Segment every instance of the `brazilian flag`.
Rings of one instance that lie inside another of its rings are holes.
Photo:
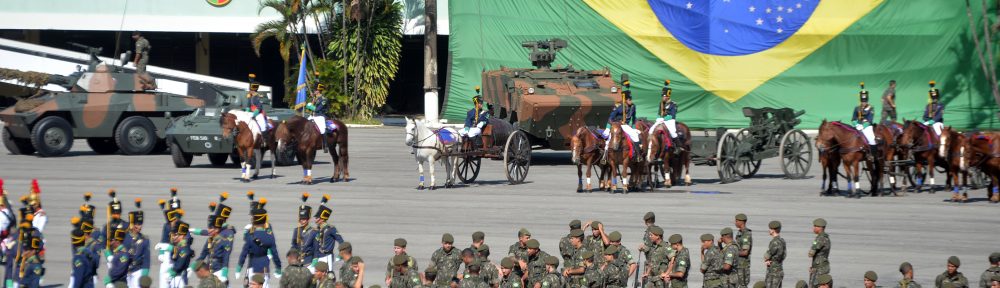
[[[672,80],[673,100],[679,103],[678,119],[695,128],[746,127],[750,121],[742,115],[741,107],[787,107],[806,110],[799,128],[814,129],[823,119],[848,121],[859,100],[859,82],[865,82],[877,112],[882,109],[880,99],[890,80],[897,80],[896,99],[899,120],[920,118],[928,101],[928,82],[936,80],[945,108],[944,123],[960,129],[1000,128],[996,114],[997,108],[976,56],[972,33],[982,33],[980,1],[972,1],[975,30],[971,29],[964,1],[918,0],[466,0],[450,2],[451,35],[450,40],[451,74],[443,117],[458,122],[472,106],[473,87],[481,84],[481,71],[505,67],[531,67],[527,49],[520,46],[522,41],[562,38],[570,45],[561,51],[555,65],[572,65],[579,69],[611,68],[616,80],[620,73],[629,73],[639,117],[654,118],[664,79]],[[989,1],[989,15],[995,14],[995,1]]]

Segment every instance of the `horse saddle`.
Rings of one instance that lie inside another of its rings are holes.
[[[439,142],[445,145],[451,145],[458,142],[459,136],[453,131],[449,129],[442,128],[434,130],[434,132]]]

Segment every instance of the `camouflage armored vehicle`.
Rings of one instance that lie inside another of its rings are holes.
[[[215,166],[223,166],[229,158],[234,163],[239,163],[238,157],[234,152],[233,137],[227,138],[222,137],[222,131],[219,123],[222,113],[234,109],[242,109],[249,106],[245,91],[219,91],[219,95],[215,105],[197,109],[194,113],[176,118],[166,130],[166,141],[170,147],[173,161],[176,168],[190,167],[194,155],[207,155],[211,164]],[[265,114],[268,118],[279,122],[291,118],[295,113],[292,109],[272,108],[269,97],[262,97]],[[276,164],[280,166],[294,165],[294,150],[290,150],[277,153]]]
[[[502,67],[498,70],[491,70],[482,73],[483,98],[490,105],[493,112],[493,117],[506,120],[528,135],[532,144],[554,150],[569,150],[571,144],[567,141],[580,126],[604,126],[618,96],[610,91],[615,84],[608,67],[600,70],[579,70],[571,66],[551,68],[551,64],[555,60],[557,51],[567,47],[567,41],[558,39],[543,41],[524,41],[521,46],[532,49],[529,58],[535,68],[514,68]]]
[[[4,123],[2,140],[5,146],[12,154],[31,154],[36,152],[42,157],[59,156],[70,150],[74,139],[86,139],[89,146],[98,154],[109,154],[120,150],[125,155],[141,155],[165,150],[164,132],[171,118],[192,113],[197,108],[204,106],[204,101],[195,97],[156,91],[156,80],[146,73],[140,74],[101,62],[97,57],[101,49],[74,44],[87,50],[91,56],[88,69],[75,72],[68,76],[50,75],[39,84],[54,84],[64,87],[68,92],[42,91],[36,95],[20,101],[14,106],[0,112],[0,119]],[[24,80],[21,74],[46,75],[42,73],[16,71],[12,73],[3,73],[14,80]]]

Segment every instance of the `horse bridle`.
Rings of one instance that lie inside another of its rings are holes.
[[[417,145],[417,143],[420,143],[437,135],[439,131],[432,131],[431,135],[427,136],[422,139],[413,141],[409,145],[410,147],[416,149],[431,149],[439,151],[440,153],[444,153],[443,149],[439,147],[433,146],[429,146]],[[416,139],[418,135],[414,132],[417,128],[415,124],[413,130],[407,130],[407,135],[412,137],[412,139]]]

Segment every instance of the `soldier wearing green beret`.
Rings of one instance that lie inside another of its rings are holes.
[[[434,284],[435,280],[437,279],[437,275],[438,271],[436,267],[430,266],[423,272],[423,283],[424,287],[435,288],[445,288],[450,287],[450,282],[448,286],[439,286]]]
[[[987,270],[982,273],[980,283],[980,287],[984,288],[992,286],[992,278],[996,276],[1000,275],[1000,252],[992,252],[988,258],[990,266]]]
[[[585,270],[584,274],[581,280],[579,287],[590,288],[603,288],[605,280],[604,281],[605,276],[598,265],[595,265],[595,258],[599,258],[603,259],[603,257],[596,257],[592,251],[586,251],[583,253],[583,261],[582,263]],[[600,251],[602,255],[604,251]],[[567,285],[571,287],[573,285]]]
[[[318,261],[314,266],[315,271],[313,275],[313,285],[310,287],[321,288],[334,288],[336,284],[335,278],[332,272],[327,272],[330,270],[328,262]],[[284,287],[299,287],[297,286],[281,286]]]
[[[731,228],[725,227],[720,232],[720,241],[723,259],[722,271],[720,274],[724,283],[724,287],[735,287],[739,285],[739,279],[736,270],[737,259],[739,251],[739,247],[735,242],[733,238],[733,232]]]
[[[348,288],[363,288],[361,279],[363,278],[363,273],[357,271],[353,268],[356,266],[360,267],[360,271],[364,270],[363,268],[365,265],[363,261],[360,257],[354,257],[352,244],[349,242],[342,242],[338,248],[339,255],[345,264],[340,266],[338,281]]]
[[[546,275],[546,266],[545,259],[550,256],[550,255],[540,249],[540,244],[538,240],[534,239],[527,240],[527,254],[526,259],[521,260],[520,265],[526,273],[522,278],[524,281],[526,286],[536,288],[542,282],[542,278]],[[558,258],[554,257],[558,262]]]
[[[808,288],[807,282],[803,280],[799,280],[798,282],[797,280],[795,287],[798,288]]]
[[[644,255],[648,262],[650,255],[651,249],[646,249],[651,246],[651,241],[649,237],[649,228],[655,225],[655,213],[650,211],[645,214],[643,218],[644,223],[647,229],[643,236],[642,242],[638,248],[638,251]]]
[[[624,265],[624,262],[617,259],[621,254],[621,250],[625,247],[618,245],[610,245],[601,253],[604,260],[599,266],[604,282],[602,287],[611,288],[622,288],[626,287],[630,275],[626,273],[627,269]]]
[[[895,288],[921,288],[922,286],[914,281],[913,278],[914,271],[912,265],[908,262],[903,262],[900,266],[899,270],[903,277],[897,284]]]
[[[935,283],[937,288],[943,287],[946,285],[950,285],[954,287],[968,287],[969,283],[967,279],[958,269],[961,265],[960,259],[956,256],[950,256],[947,261],[947,267],[946,271],[936,277]]]
[[[266,280],[263,274],[257,273],[249,277],[249,281],[248,286],[251,288],[262,288]]]
[[[668,280],[671,288],[683,288],[687,287],[687,278],[691,263],[688,249],[683,246],[683,237],[679,234],[674,234],[668,239],[672,248],[676,252],[672,258],[669,265],[670,269],[667,273],[667,278],[664,280]]]
[[[559,265],[559,259],[554,256],[546,256],[544,259],[545,269],[545,273],[543,277],[536,283],[534,285],[535,288],[558,288],[565,287],[563,281],[562,277],[559,273],[557,269]]]
[[[227,286],[215,275],[211,271],[211,267],[207,262],[201,261],[197,261],[194,265],[195,269],[195,273],[199,281],[198,288],[223,288]]]
[[[609,247],[615,246],[617,251],[614,258],[618,267],[622,267],[621,271],[623,279],[630,279],[636,271],[638,266],[636,260],[627,247],[621,245],[621,241],[622,237],[621,233],[617,231],[614,231],[608,234],[608,239],[610,243]]]
[[[477,260],[473,260],[467,267],[466,275],[461,279],[459,287],[464,288],[487,288],[492,287],[484,281],[480,275],[482,268],[481,263]]]
[[[413,274],[415,275],[419,273],[419,269],[415,258],[406,253],[407,241],[402,238],[398,238],[394,240],[394,257],[389,260],[386,271],[385,282],[387,286],[391,286],[392,279],[398,272],[398,268],[396,264],[394,264],[395,259],[400,256],[407,261],[404,261],[405,267],[408,271],[402,274]]]
[[[388,288],[417,288],[422,287],[422,283],[418,274],[418,272],[409,267],[416,267],[414,266],[408,265],[412,258],[407,255],[402,254],[392,257],[390,264],[394,267],[391,275],[388,281]]]
[[[483,245],[485,240],[485,233],[480,231],[477,231],[472,234],[472,243],[469,248],[476,249],[478,249],[480,245]]]
[[[721,277],[722,263],[723,259],[721,250],[714,243],[714,236],[711,234],[703,234],[700,238],[702,244],[701,247],[701,265],[700,269],[703,274],[703,287],[708,288],[720,288],[725,284]]]
[[[508,256],[513,257],[518,265],[515,264],[514,273],[523,279],[526,285],[529,284],[526,277],[527,265],[530,261],[527,261],[528,257],[528,252],[527,243],[531,238],[531,233],[526,228],[522,228],[517,232],[518,241],[509,246]]]
[[[308,268],[306,268],[302,262],[303,258],[298,248],[291,248],[286,254],[286,258],[288,265],[284,270],[279,283],[282,287],[308,287],[313,277],[313,273],[310,272]]]
[[[831,288],[833,284],[832,285],[833,280],[831,275],[827,274],[822,274],[816,276],[817,285],[814,287],[823,288]]]
[[[572,256],[575,252],[576,248],[572,245],[569,236],[565,236],[560,239],[559,244],[559,250],[562,257],[563,261],[568,261]],[[569,231],[571,232],[574,230],[580,230],[582,225],[580,220],[572,220],[569,224]]]
[[[766,288],[766,283],[765,285],[764,281],[758,281],[754,283],[753,287],[756,288]]]
[[[434,252],[431,257],[431,261],[429,265],[436,268],[438,275],[433,284],[440,287],[448,286],[451,282],[456,281],[455,277],[458,275],[458,271],[462,261],[460,253],[461,252],[454,248],[454,237],[448,233],[442,234],[441,247]]]
[[[664,232],[663,229],[657,226],[652,226],[647,230],[651,241],[651,245],[647,247],[650,251],[645,271],[642,276],[644,284],[643,288],[661,288],[668,287],[662,276],[667,273],[669,264],[670,252],[666,247],[667,245],[663,243],[662,236]]]
[[[877,273],[873,271],[866,271],[864,275],[864,280],[863,278],[865,288],[875,288],[878,277]]]
[[[603,251],[608,243],[606,232],[605,234],[603,223],[597,220],[593,220],[584,225],[591,227],[592,234],[586,237],[584,241],[584,245],[588,251]],[[603,258],[596,261],[599,265],[602,261],[603,263]]]
[[[586,271],[586,267],[584,265],[584,254],[591,252],[588,247],[583,247],[584,232],[579,229],[574,229],[567,235],[573,248],[574,252],[569,259],[564,261],[562,275],[566,277],[568,281],[566,286],[570,288],[579,288],[583,286],[583,277]],[[604,251],[603,247],[600,251]]]
[[[766,274],[764,282],[767,288],[780,288],[783,280],[783,262],[786,256],[786,241],[780,236],[781,228],[782,230],[780,221],[772,221],[768,224],[769,230],[769,234],[772,238],[766,251],[764,257],[764,264],[766,267]]]
[[[736,273],[739,279],[738,287],[748,287],[750,280],[750,260],[749,258],[752,251],[753,241],[751,233],[753,232],[747,227],[746,223],[748,219],[747,215],[740,213],[735,216],[734,224],[737,228],[735,237],[735,241],[740,251],[737,258]]]
[[[831,250],[831,242],[829,236],[825,231],[827,224],[826,220],[822,218],[818,218],[813,221],[813,232],[817,235],[807,255],[812,259],[810,269],[810,281],[815,287],[817,284],[817,275],[830,274],[830,268],[829,257]]]
[[[1000,275],[994,275],[992,278],[992,284],[991,288],[1000,288]]]
[[[480,277],[491,287],[496,287],[500,281],[500,273],[496,264],[490,261],[489,257],[490,255],[490,247],[484,243],[476,249],[476,258],[475,260],[480,262],[481,266]]]
[[[515,259],[511,257],[506,257],[501,260],[501,270],[500,268],[501,276],[500,274],[502,280],[498,286],[500,288],[523,288],[523,282],[521,278],[513,272],[515,265],[516,267]]]

